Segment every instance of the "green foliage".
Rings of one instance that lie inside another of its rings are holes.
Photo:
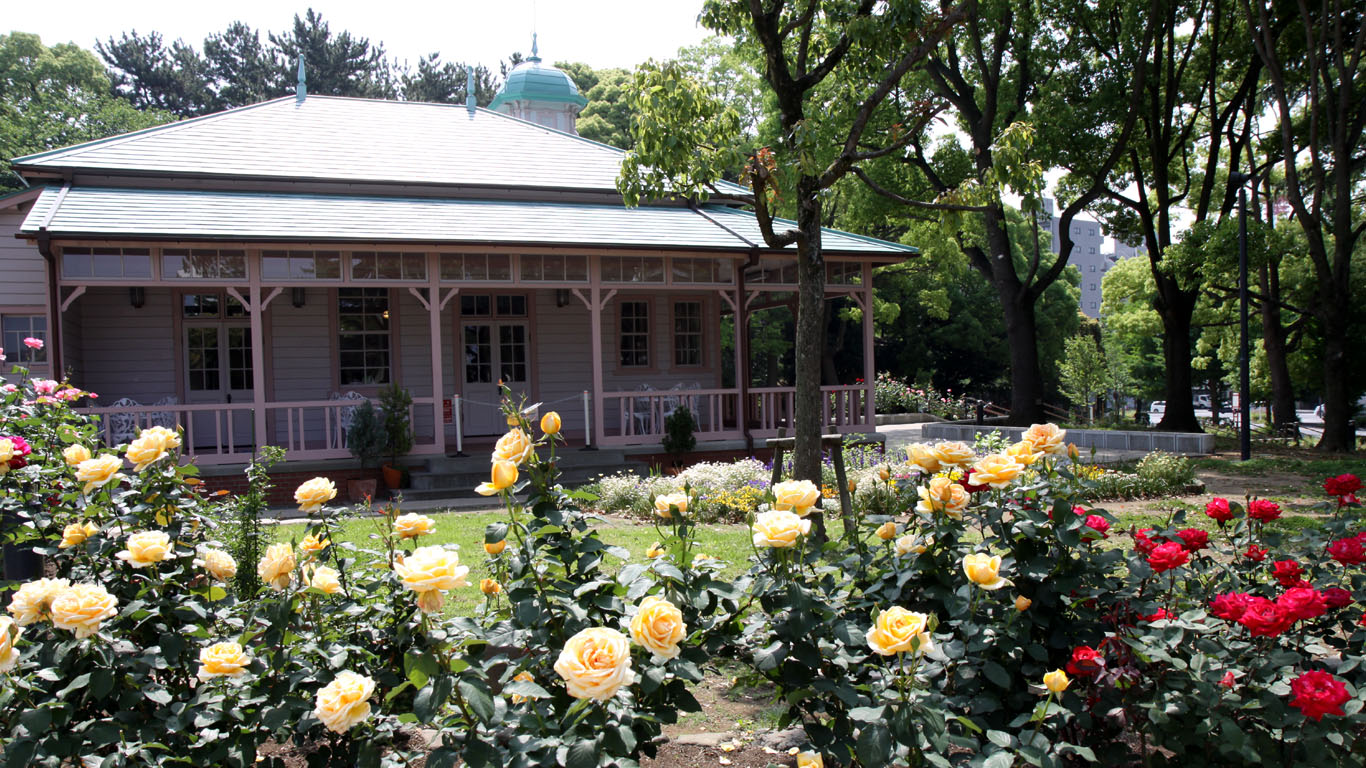
[[[414,438],[410,417],[412,398],[407,389],[395,382],[381,388],[379,395],[384,438],[384,446],[383,453],[389,456],[391,464],[397,465],[397,459],[412,450]]]
[[[383,414],[367,399],[356,407],[347,434],[347,446],[353,456],[360,460],[362,467],[372,466],[379,457],[385,454],[388,444],[388,435]]]
[[[634,76],[626,70],[613,68],[593,71],[593,86],[580,90],[589,101],[577,118],[576,129],[580,136],[623,149],[632,149],[634,138],[631,128],[632,117],[629,105],[628,93]]]
[[[1108,370],[1106,356],[1091,334],[1083,333],[1068,338],[1065,343],[1065,353],[1059,365],[1059,376],[1062,393],[1075,405],[1085,408],[1089,418],[1097,395],[1101,393],[1112,376]]]
[[[694,433],[697,427],[696,421],[691,411],[685,406],[678,406],[665,420],[662,442],[665,452],[676,457],[692,451],[696,445],[696,439]]]
[[[875,382],[875,406],[878,413],[928,413],[949,420],[966,418],[974,411],[967,399],[953,395],[952,391],[941,393],[933,385],[913,386],[905,380],[885,372],[877,374]]]
[[[239,563],[254,563],[259,561],[272,537],[262,528],[261,518],[269,510],[269,495],[273,484],[269,474],[270,468],[285,459],[285,449],[274,446],[263,446],[244,471],[249,483],[246,491],[231,498],[225,505],[229,514],[222,533],[226,551]],[[252,568],[239,568],[233,581],[237,595],[249,597],[257,594],[263,585],[257,571]]]

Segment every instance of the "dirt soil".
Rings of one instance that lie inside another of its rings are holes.
[[[1249,496],[1268,498],[1294,506],[1306,506],[1323,501],[1322,497],[1311,492],[1323,479],[1285,472],[1274,472],[1255,475],[1246,475],[1212,469],[1197,470],[1196,476],[1205,486],[1204,493],[1162,498],[1096,502],[1096,505],[1116,514],[1129,512],[1148,513],[1170,509],[1179,504],[1202,506],[1212,497],[1220,496],[1235,500],[1241,500]]]

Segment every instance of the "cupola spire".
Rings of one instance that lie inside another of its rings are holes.
[[[306,98],[307,94],[305,59],[304,55],[300,54],[298,61],[297,72],[296,99],[301,101]]]
[[[467,92],[466,101],[466,106],[472,116],[477,108],[474,64],[467,64],[467,73],[466,88]]]

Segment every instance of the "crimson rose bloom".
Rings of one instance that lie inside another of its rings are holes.
[[[1284,560],[1274,562],[1272,574],[1282,586],[1293,586],[1297,583],[1304,572],[1302,566],[1293,560]]]
[[[1328,554],[1335,560],[1344,565],[1358,565],[1366,563],[1366,542],[1363,542],[1360,536],[1342,539],[1333,542],[1327,549]]]
[[[1250,544],[1248,548],[1243,554],[1243,556],[1256,562],[1262,562],[1269,552],[1268,548],[1258,546],[1254,544]]]
[[[1362,616],[1358,619],[1358,624],[1363,627],[1366,627],[1366,612],[1363,612]]]
[[[1087,646],[1074,647],[1071,658],[1066,666],[1067,672],[1073,675],[1084,676],[1091,676],[1096,674],[1104,668],[1104,658],[1102,652]]]
[[[1360,479],[1353,474],[1343,474],[1338,476],[1328,478],[1322,483],[1325,491],[1329,496],[1333,496],[1341,498],[1352,496],[1363,487]]]
[[[1177,532],[1177,536],[1181,539],[1185,548],[1191,552],[1196,552],[1208,546],[1208,532],[1197,529],[1185,529]]]
[[[1352,593],[1345,589],[1338,587],[1329,587],[1320,591],[1328,608],[1333,609],[1337,609],[1345,607],[1353,602],[1353,597]]]
[[[0,439],[5,439],[11,441],[13,449],[12,457],[9,459],[8,464],[9,469],[19,469],[24,467],[27,463],[25,457],[31,453],[31,448],[25,439],[16,435],[12,436],[8,436],[0,435]]]
[[[1210,612],[1217,617],[1230,621],[1237,621],[1245,611],[1251,597],[1248,593],[1232,592],[1217,595],[1210,603]]]
[[[1258,499],[1250,502],[1248,506],[1248,514],[1251,519],[1257,520],[1263,522],[1268,522],[1281,517],[1282,511],[1278,504],[1264,499]]]
[[[1136,551],[1146,556],[1150,554],[1153,550],[1162,540],[1160,537],[1154,541],[1150,536],[1155,530],[1150,528],[1137,530],[1134,534],[1135,546]]]
[[[962,484],[969,493],[977,493],[988,490],[991,487],[988,485],[978,485],[971,482],[971,479],[976,470],[972,468],[969,468],[962,480]]]
[[[1319,670],[1312,670],[1304,673],[1290,683],[1293,696],[1289,703],[1299,709],[1305,717],[1317,721],[1326,714],[1343,715],[1342,704],[1346,703],[1350,698],[1344,683],[1329,673]]]
[[[1326,601],[1319,591],[1311,587],[1307,588],[1297,587],[1288,590],[1277,599],[1277,605],[1290,616],[1297,620],[1307,620],[1323,615],[1327,609]]]
[[[1231,670],[1225,672],[1225,674],[1221,679],[1220,683],[1223,687],[1231,689],[1236,686],[1236,678]]]
[[[1163,608],[1159,608],[1156,612],[1144,616],[1142,620],[1149,622],[1154,622],[1160,620],[1176,618]]]
[[[1083,531],[1083,538],[1108,538],[1108,531],[1110,527],[1110,522],[1100,515],[1088,515],[1085,520],[1085,527],[1091,529],[1095,532]]]
[[[1175,542],[1169,542],[1156,546],[1146,560],[1156,573],[1162,573],[1187,563],[1190,556],[1183,545]]]
[[[1230,507],[1228,499],[1224,498],[1215,498],[1208,502],[1205,509],[1205,513],[1210,517],[1221,524],[1233,519],[1234,515]]]
[[[1294,617],[1286,613],[1280,606],[1268,599],[1260,597],[1250,597],[1244,611],[1237,622],[1250,630],[1252,636],[1276,637],[1289,629],[1295,621]]]

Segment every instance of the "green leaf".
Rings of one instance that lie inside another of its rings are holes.
[[[549,698],[551,695],[548,691],[538,684],[532,681],[512,681],[503,688],[503,693],[507,695],[518,695],[530,698]]]
[[[987,737],[991,742],[1004,749],[1010,748],[1014,739],[1010,734],[997,730],[992,729],[987,731]]]
[[[471,768],[483,768],[497,764],[488,758],[496,756],[492,749],[476,739],[471,739],[466,748],[467,764]],[[446,747],[440,747],[429,753],[425,765],[429,768],[455,768],[459,758],[459,752]],[[480,759],[476,759],[476,747],[482,747]]]
[[[19,722],[30,736],[37,736],[45,730],[51,722],[52,718],[51,710],[47,708],[38,708],[24,711],[19,717]]]
[[[884,726],[876,724],[871,724],[864,727],[857,738],[856,753],[861,764],[866,768],[880,768],[888,763],[891,757],[892,746],[889,730]]]
[[[1008,752],[1001,751],[991,755],[982,763],[982,768],[1010,768],[1014,763],[1014,755]]]
[[[97,700],[103,698],[113,689],[114,683],[114,677],[112,671],[105,668],[95,670],[91,675],[89,690],[92,698]]]
[[[984,666],[983,670],[986,677],[998,686],[1005,689],[1009,689],[1011,685],[1010,677],[1006,670],[997,663],[992,661],[987,661]]]
[[[491,723],[494,716],[494,703],[488,690],[481,685],[469,680],[461,680],[457,686],[461,696],[478,717],[486,723]]]
[[[574,743],[569,748],[564,768],[597,768],[598,762],[598,744],[596,739],[586,739]]]

